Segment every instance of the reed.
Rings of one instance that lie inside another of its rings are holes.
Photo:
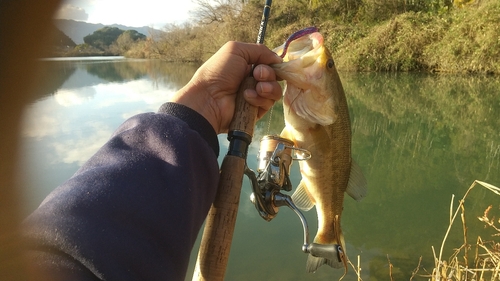
[[[432,246],[432,250],[434,259],[434,268],[429,272],[421,266],[422,258],[421,256],[416,267],[411,274],[410,281],[417,277],[424,278],[430,281],[491,281],[500,280],[500,241],[490,240],[484,240],[480,235],[476,238],[475,243],[470,243],[467,234],[467,228],[464,203],[471,192],[475,187],[482,187],[492,192],[496,195],[500,195],[500,188],[485,182],[475,180],[467,190],[462,198],[458,201],[458,205],[454,207],[455,197],[453,194],[450,205],[450,213],[449,224],[445,234],[438,253],[436,253],[436,249]],[[463,237],[463,244],[458,246],[447,260],[443,258],[447,240],[456,221],[460,215]],[[490,204],[479,218],[477,219],[485,224],[485,228],[491,228],[494,232],[493,237],[500,237],[500,219],[496,218],[489,213],[494,208]],[[350,260],[349,263],[357,277],[357,281],[362,281],[361,275],[360,258],[358,254],[357,265],[354,265]],[[389,280],[395,280],[392,271],[393,265],[387,255],[387,259],[389,270]],[[473,260],[468,258],[473,254]]]
[[[467,235],[467,227],[465,217],[465,210],[464,203],[467,197],[476,186],[480,186],[485,188],[497,195],[500,195],[500,188],[485,182],[475,180],[466,192],[462,199],[458,201],[458,206],[454,207],[454,196],[452,196],[450,207],[450,218],[449,225],[442,242],[438,256],[432,246],[434,257],[434,268],[430,274],[423,274],[422,277],[427,277],[432,281],[458,281],[475,280],[480,281],[493,280],[500,280],[500,242],[491,240],[485,241],[482,237],[478,236],[474,245],[469,243]],[[451,229],[459,214],[461,219],[463,235],[463,244],[459,246],[447,260],[443,260],[443,252]],[[489,206],[481,217],[477,218],[485,223],[485,227],[491,228],[496,232],[493,236],[500,237],[500,228],[496,224],[500,222],[488,214],[493,206]],[[474,250],[474,260],[470,262],[469,257],[469,250]]]

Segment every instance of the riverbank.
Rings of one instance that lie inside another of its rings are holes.
[[[419,71],[469,73],[500,74],[500,1],[483,1],[479,4],[453,11],[439,15],[434,15],[410,12],[399,15],[390,20],[369,29],[365,36],[354,40],[346,40],[334,48],[334,54],[337,58],[338,69],[360,71]]]
[[[380,13],[378,19],[374,14],[378,11],[360,5],[355,12],[328,12],[326,4],[312,8],[303,3],[296,2],[293,7],[277,3],[272,9],[266,36],[266,45],[272,48],[280,45],[293,32],[308,26],[317,26],[325,38],[326,44],[333,53],[338,71],[388,71],[392,72],[407,71],[496,74],[500,74],[500,0],[476,0],[467,5],[450,7],[446,6],[424,12],[406,7],[391,15]],[[148,40],[139,43],[123,55],[129,57],[154,58],[170,61],[190,61],[201,62],[205,60],[227,41],[232,40],[255,42],[262,11],[261,3],[250,2],[241,7],[239,14],[206,24],[186,24],[182,26],[167,26],[164,33],[153,34]]]

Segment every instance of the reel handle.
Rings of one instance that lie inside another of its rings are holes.
[[[303,227],[304,237],[304,243],[302,247],[302,252],[311,254],[312,256],[325,258],[331,260],[336,260],[341,263],[341,255],[343,255],[343,250],[341,245],[335,244],[331,244],[327,245],[315,243],[309,243],[309,233],[307,221],[303,215],[293,202],[290,196],[279,193],[275,195],[275,201],[277,206],[281,206],[286,205],[295,212],[301,221]]]

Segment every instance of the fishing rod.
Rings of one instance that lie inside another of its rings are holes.
[[[215,200],[207,216],[197,260],[192,281],[213,280],[223,280],[227,265],[235,225],[246,162],[248,148],[252,140],[258,112],[258,108],[247,103],[242,95],[245,89],[255,89],[257,81],[251,75],[243,81],[236,96],[235,112],[228,131],[229,149],[222,163],[218,188]],[[257,44],[263,44],[272,1],[266,0],[264,7],[257,40]]]

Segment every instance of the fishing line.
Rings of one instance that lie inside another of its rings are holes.
[[[270,109],[268,114],[269,114],[268,122],[267,127],[266,135],[269,135],[270,133],[271,122],[272,120],[273,111],[275,104],[275,102],[272,107]]]

